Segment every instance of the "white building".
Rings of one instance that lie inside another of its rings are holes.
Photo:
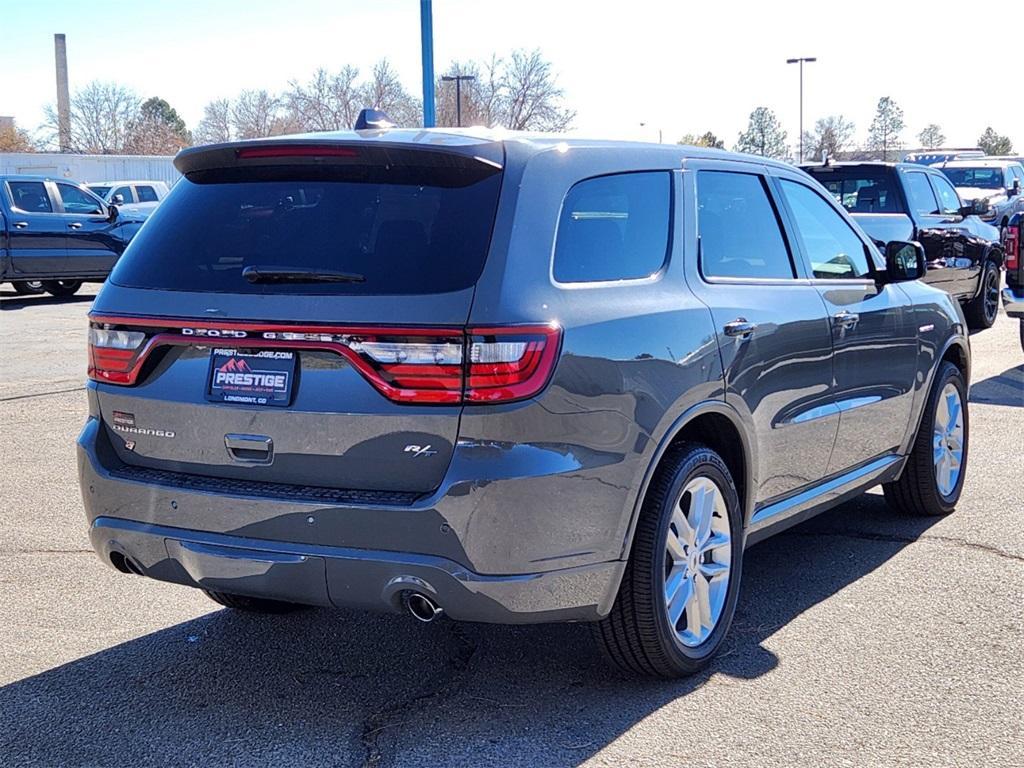
[[[119,180],[148,180],[163,181],[172,186],[181,176],[173,166],[173,156],[113,155],[93,155],[50,153],[0,153],[0,174],[28,174],[70,179],[82,183],[92,183]]]

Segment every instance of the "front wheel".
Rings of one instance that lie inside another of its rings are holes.
[[[897,480],[883,485],[884,496],[889,505],[903,514],[928,516],[945,515],[953,511],[961,494],[966,471],[969,443],[969,416],[966,384],[959,369],[951,363],[944,362],[937,373],[915,441],[901,477]]]
[[[998,265],[989,259],[985,263],[981,278],[981,285],[978,295],[965,306],[965,314],[969,327],[973,330],[983,330],[991,327],[994,323],[998,314],[1000,281],[1000,271]]]
[[[79,290],[82,285],[82,281],[54,280],[41,282],[41,288],[55,297],[64,298],[72,296]]]
[[[683,444],[664,458],[643,503],[629,560],[610,615],[595,624],[594,635],[609,659],[626,672],[668,678],[692,675],[707,666],[727,634],[736,608],[743,552],[741,511],[737,491],[727,466],[716,452],[700,444]]]

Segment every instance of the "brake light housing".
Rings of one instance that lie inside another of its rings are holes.
[[[548,384],[560,351],[561,329],[555,325],[460,328],[371,328],[281,325],[245,322],[231,323],[202,323],[198,321],[92,316],[89,331],[89,378],[101,382],[129,387],[137,383],[144,365],[153,352],[165,347],[225,345],[248,349],[324,350],[343,356],[377,391],[393,402],[413,404],[489,404],[513,402],[535,396]]]
[[[1016,270],[1020,266],[1022,259],[1022,237],[1022,229],[1024,229],[1024,223],[1008,226],[1006,229],[1004,245],[1005,257],[1005,265],[1008,270]]]

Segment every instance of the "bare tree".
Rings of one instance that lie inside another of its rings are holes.
[[[394,70],[385,58],[375,65],[370,79],[361,90],[363,106],[384,111],[395,124],[402,126],[418,126],[422,124],[421,103],[405,89]]]
[[[520,50],[513,52],[499,79],[505,127],[516,130],[563,131],[569,127],[576,113],[562,106],[564,92],[559,88],[550,63],[543,58],[539,50],[535,49],[531,52]]]
[[[92,81],[73,95],[70,102],[71,147],[74,151],[93,154],[117,154],[125,152],[139,113],[140,99],[133,91],[119,84],[111,82]],[[49,104],[45,109],[47,127],[55,136],[58,129],[58,119],[55,107]]]
[[[822,160],[826,152],[829,157],[834,158],[851,147],[855,130],[855,124],[841,115],[832,115],[817,120],[812,131],[805,131],[803,141],[806,159],[813,160]]]
[[[930,149],[931,148],[940,148],[945,144],[946,138],[938,124],[932,123],[926,126],[918,135],[918,139],[922,148]]]
[[[346,65],[336,73],[329,73],[323,68],[317,70],[307,83],[301,84],[293,80],[283,98],[291,121],[301,131],[326,131],[352,129],[361,107],[362,92],[356,83],[360,71],[352,66]]]
[[[291,124],[283,113],[282,100],[263,89],[242,91],[231,105],[231,126],[236,138],[243,139],[258,138],[288,133]]]
[[[199,122],[193,135],[196,144],[209,144],[227,142],[234,138],[231,119],[232,107],[230,100],[226,99],[217,99],[205,105],[203,118]]]

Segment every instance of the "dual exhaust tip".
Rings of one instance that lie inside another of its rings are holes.
[[[429,623],[443,614],[443,609],[430,597],[422,593],[416,592],[407,592],[404,601],[406,610],[415,618],[420,621],[425,623]]]

